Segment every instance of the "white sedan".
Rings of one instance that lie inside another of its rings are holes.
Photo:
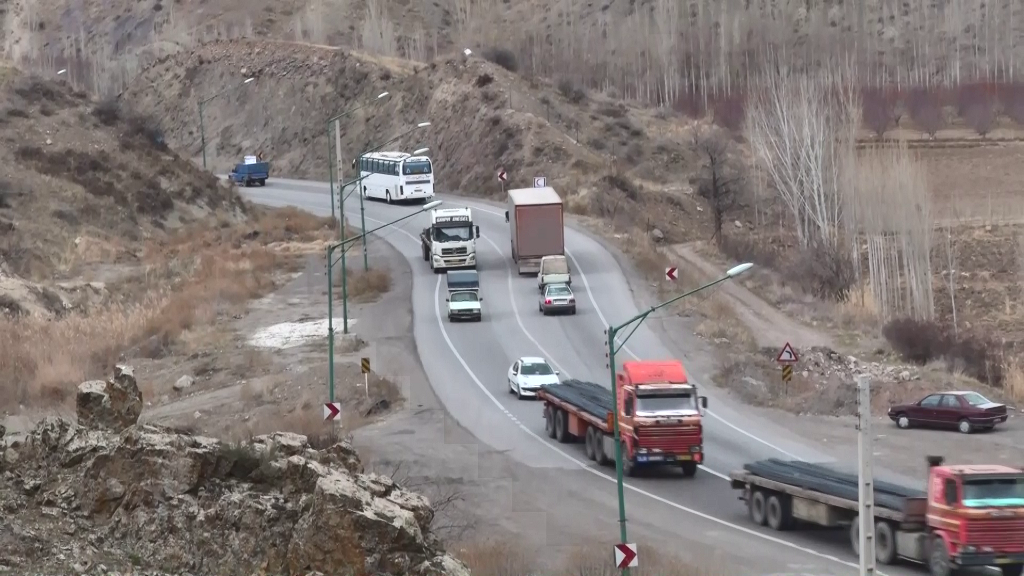
[[[558,371],[553,369],[542,357],[520,357],[510,368],[507,375],[510,393],[516,394],[519,400],[525,397],[536,397],[536,392],[542,385],[559,383]]]

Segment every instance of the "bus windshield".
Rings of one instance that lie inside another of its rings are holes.
[[[403,163],[403,175],[409,176],[410,175],[420,175],[431,174],[432,171],[430,161],[421,160],[419,161],[411,161]]]
[[[966,479],[963,485],[963,493],[962,502],[965,507],[977,508],[992,507],[1017,507],[1024,506],[1024,477],[1004,477],[1000,478],[986,478]]]

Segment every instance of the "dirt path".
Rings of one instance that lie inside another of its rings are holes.
[[[725,282],[717,288],[719,294],[725,297],[739,318],[750,329],[759,347],[778,347],[787,342],[800,349],[816,346],[834,347],[832,337],[792,319],[762,299],[738,282]],[[702,257],[688,243],[670,246],[672,251],[682,259],[686,266],[692,267],[707,277],[715,278],[724,275],[724,271]]]

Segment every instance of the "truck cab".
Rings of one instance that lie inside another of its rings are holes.
[[[480,226],[473,226],[471,208],[453,208],[435,209],[430,212],[430,226],[421,232],[421,245],[423,260],[428,261],[433,271],[455,268],[476,268],[477,242],[480,237]]]
[[[248,187],[254,185],[265,186],[266,181],[269,177],[269,163],[263,161],[256,156],[245,156],[242,163],[236,164],[229,175],[229,179],[233,182]]]
[[[946,569],[962,567],[997,566],[1005,576],[1020,576],[1024,570],[1024,470],[1001,465],[943,465],[942,457],[929,457],[929,469],[927,517],[928,533],[918,535],[915,548],[927,559],[932,574],[950,574]]]
[[[448,321],[465,320],[482,321],[482,298],[479,294],[479,276],[477,270],[463,270],[461,271],[447,271],[446,276],[446,282],[448,294],[446,300],[448,311]]]
[[[683,469],[684,475],[691,476],[696,473],[698,466],[703,460],[702,409],[707,407],[707,397],[699,396],[696,384],[690,383],[682,363],[676,360],[666,361],[635,361],[623,362],[617,374],[619,424],[628,470],[637,465],[679,463]]]

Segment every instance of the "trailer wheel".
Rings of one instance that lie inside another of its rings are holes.
[[[545,425],[545,429],[549,438],[556,439],[555,416],[555,409],[550,406],[544,408]],[[510,388],[510,392],[512,392],[511,387]]]
[[[878,520],[875,525],[875,529],[876,561],[882,564],[889,565],[894,563],[897,557],[896,548],[895,532],[891,523],[884,520]]]
[[[766,498],[764,492],[758,489],[754,489],[751,493],[748,502],[748,510],[751,520],[757,525],[762,526],[766,524]]]
[[[791,500],[785,495],[773,493],[766,498],[766,518],[767,524],[771,529],[779,531],[789,530],[792,517],[791,510]]]
[[[931,576],[952,576],[954,573],[954,569],[950,561],[948,550],[945,543],[941,537],[937,536],[933,538],[929,548],[927,565]]]
[[[568,431],[568,420],[566,412],[564,410],[558,409],[556,413],[555,423],[556,439],[561,443],[571,443],[571,437]]]
[[[595,436],[593,427],[587,427],[585,438],[585,452],[588,459],[595,461],[597,460],[595,445]]]

